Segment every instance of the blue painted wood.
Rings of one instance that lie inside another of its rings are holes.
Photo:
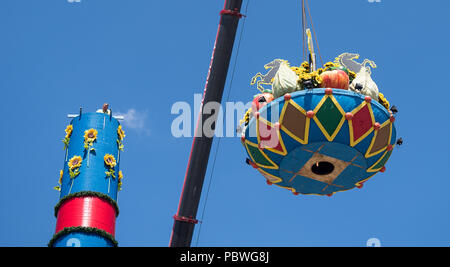
[[[115,200],[117,199],[118,183],[118,176],[120,161],[119,152],[117,142],[117,130],[119,123],[116,119],[112,118],[108,115],[101,113],[85,113],[80,117],[74,118],[71,122],[73,129],[68,149],[67,157],[64,163],[63,176],[61,190],[61,198],[69,194],[69,190],[73,193],[84,191],[91,191],[103,193]],[[74,156],[81,156],[83,160],[79,169],[80,173],[73,181],[73,185],[71,189],[72,182],[69,173],[68,161]],[[92,128],[98,131],[97,139],[93,144],[94,151],[91,151],[89,156],[84,147],[84,132]],[[106,154],[112,154],[116,160],[117,164],[114,168],[116,178],[109,179],[105,173],[108,169],[103,161]],[[109,193],[108,190],[108,182],[109,184]]]
[[[102,193],[108,196],[113,200],[117,200],[118,186],[118,177],[120,161],[119,151],[117,142],[118,138],[117,130],[120,124],[116,119],[106,114],[100,113],[84,113],[80,116],[72,119],[73,130],[71,135],[69,144],[64,163],[60,198],[78,192],[89,191]],[[72,232],[58,238],[53,244],[54,247],[78,246],[87,247],[110,247],[114,245],[110,240],[98,235],[94,233]],[[74,156],[82,156],[82,164],[78,170],[80,173],[73,180],[70,176],[68,162]],[[93,129],[97,130],[97,137],[92,146],[93,151],[86,151],[84,145],[84,140],[85,130]],[[115,178],[107,176],[105,172],[110,170],[108,166],[104,163],[104,156],[107,154],[113,155],[116,160],[116,165],[113,169],[115,174]]]
[[[115,245],[108,239],[103,237],[96,234],[91,233],[77,232],[73,232],[59,238],[53,243],[53,247],[112,247]]]

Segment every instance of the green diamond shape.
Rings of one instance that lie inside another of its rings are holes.
[[[271,167],[275,167],[261,152],[259,148],[247,144],[248,151],[249,153],[257,164],[264,166]]]
[[[319,120],[323,127],[329,135],[330,136],[332,136],[339,125],[343,117],[343,115],[335,104],[330,97],[327,97],[323,104],[317,112],[316,116],[318,120]]]
[[[376,170],[380,169],[384,166],[385,166],[386,163],[390,157],[392,153],[392,149],[391,151],[387,152],[381,160],[380,158],[380,161],[373,166],[369,168],[372,170]]]

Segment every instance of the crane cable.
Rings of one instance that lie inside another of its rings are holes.
[[[305,0],[302,0],[301,6],[302,10],[302,23],[301,21],[302,29],[302,36],[303,54],[303,61],[306,61],[307,50],[306,41],[306,23],[307,25],[306,19],[305,4]]]
[[[307,49],[306,40],[306,36],[307,20],[307,16],[306,11],[308,12],[309,18],[310,23],[313,34],[317,48],[320,60],[322,65],[324,64],[322,58],[319,46],[318,40],[314,26],[309,6],[308,1],[309,0],[302,0],[302,29],[303,49],[303,58],[305,62],[306,60]]]
[[[204,203],[201,216],[201,219],[199,220],[200,224],[198,230],[196,244],[195,246],[198,246],[202,225],[203,220],[208,200],[210,190],[213,178],[213,174],[215,169],[216,161],[219,149],[220,148],[221,138],[218,138],[217,144],[213,160],[212,167],[211,171]],[[232,72],[230,80],[230,83],[227,94],[226,102],[228,102],[230,97],[233,82],[237,63],[239,54],[240,47],[245,26],[246,18],[246,14],[248,14],[248,8],[250,0],[247,0],[247,2],[244,15],[243,17],[243,21],[238,42],[237,45],[235,58]]]
[[[313,23],[308,1],[302,0],[302,30],[303,52],[303,59],[306,60],[307,48],[306,42],[306,38],[307,16],[306,11],[308,11],[309,18],[312,30],[315,40],[317,46],[318,54],[323,66],[323,63],[317,37]],[[220,145],[221,138],[219,138],[217,142],[216,150],[214,155],[211,172],[204,204],[203,207],[199,226],[197,235],[196,246],[198,246],[198,244],[201,232],[202,224],[207,204],[215,167],[217,157]],[[245,26],[246,16],[244,18],[241,29],[240,36],[238,41],[236,55],[227,95],[227,103],[230,96],[231,91],[237,63],[242,38]],[[250,0],[248,0],[246,6],[244,14],[248,14],[248,8]]]

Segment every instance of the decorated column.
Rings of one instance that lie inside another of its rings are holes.
[[[65,130],[66,135],[63,141],[64,145],[64,166],[60,172],[59,185],[54,188],[60,192],[60,199],[55,208],[55,215],[57,219],[55,233],[48,246],[57,247],[77,246],[86,247],[107,247],[118,246],[115,237],[115,220],[119,213],[117,202],[117,195],[121,188],[123,175],[119,168],[120,160],[123,149],[123,139],[125,135],[120,124],[116,118],[110,115],[110,110],[105,112],[89,113],[81,113],[72,120]]]

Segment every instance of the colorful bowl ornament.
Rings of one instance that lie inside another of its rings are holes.
[[[89,247],[103,247],[118,246],[115,237],[115,221],[119,211],[117,203],[118,191],[121,191],[123,174],[119,171],[120,153],[123,149],[123,140],[125,135],[119,122],[112,116],[102,113],[84,113],[72,119],[65,131],[66,135],[63,141],[65,153],[64,168],[59,173],[58,186],[54,188],[60,192],[60,199],[55,208],[55,214],[57,218],[55,234],[49,243],[49,246],[58,247],[76,246]]]
[[[356,54],[344,53],[338,57],[334,63],[327,63],[324,68],[311,72],[306,62],[299,67],[290,67],[288,61],[277,59],[264,66],[270,71],[265,75],[259,73],[252,81],[262,93],[255,96],[252,107],[247,113],[243,121],[245,125],[241,140],[248,155],[247,163],[265,177],[269,185],[274,185],[291,190],[294,194],[331,195],[337,192],[362,187],[365,182],[379,172],[384,172],[386,163],[392,153],[396,140],[395,118],[389,108],[389,104],[370,78],[370,68],[366,64],[376,67],[373,62],[367,60],[360,64],[354,60],[358,58]],[[294,72],[297,83],[293,85],[290,71]],[[265,86],[273,87],[268,90]]]

